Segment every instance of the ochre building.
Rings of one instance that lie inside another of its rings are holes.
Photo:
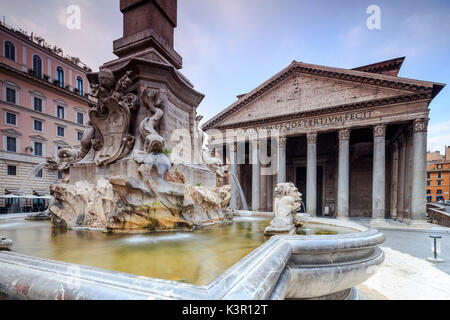
[[[230,165],[230,172],[238,177],[247,199],[253,210],[271,210],[273,187],[280,182],[293,182],[303,195],[304,211],[318,216],[351,217],[369,217],[374,219],[395,218],[402,220],[426,220],[426,156],[427,128],[430,104],[435,96],[444,88],[445,84],[397,77],[405,58],[398,58],[353,69],[346,69],[294,62],[247,94],[238,96],[238,100],[203,125],[218,151]]]
[[[14,29],[4,24],[0,24],[0,41],[1,45],[0,64],[0,111],[1,115],[0,124],[1,135],[0,146],[0,212],[15,205],[19,211],[21,207],[32,207],[31,201],[43,201],[31,195],[44,196],[49,194],[49,186],[62,178],[61,173],[43,168],[34,172],[37,165],[45,161],[46,157],[54,155],[61,148],[79,145],[88,120],[88,95],[89,87],[86,75],[91,70],[76,57],[70,57],[59,48],[48,44],[43,38]],[[17,195],[30,196],[26,198],[8,198]]]
[[[450,200],[450,147],[445,147],[445,154],[441,155],[438,151],[431,153],[427,153],[428,164],[427,169],[427,202],[435,202],[445,200]]]

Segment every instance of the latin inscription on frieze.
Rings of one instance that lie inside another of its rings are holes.
[[[289,121],[289,120],[283,123],[275,124],[271,124],[258,127],[259,128],[243,129],[248,132],[255,130],[280,130],[287,131],[305,128],[318,128],[324,126],[333,125],[337,125],[360,120],[364,120],[372,118],[374,112],[372,110],[368,111],[359,111],[340,114],[330,115],[326,115],[304,119],[295,120]]]

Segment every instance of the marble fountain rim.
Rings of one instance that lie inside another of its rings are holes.
[[[319,218],[307,218],[308,222],[321,224],[325,223],[355,229],[360,232],[347,234],[327,235],[276,235],[237,262],[207,285],[198,285],[141,276],[30,256],[9,252],[0,252],[0,287],[0,291],[13,298],[24,299],[131,299],[233,299],[242,300],[265,299],[279,299],[287,297],[286,288],[292,285],[290,277],[282,276],[294,268],[298,273],[314,269],[319,278],[339,270],[356,270],[379,266],[384,261],[384,253],[376,246],[384,242],[384,235],[375,229],[347,221]],[[358,259],[335,263],[324,263],[305,265],[291,265],[291,257],[308,253],[311,257],[338,253],[355,252],[361,252]],[[359,276],[356,283],[347,280],[348,289],[366,280],[370,274]],[[17,284],[31,288],[25,293],[17,291]],[[67,283],[75,283],[80,284],[76,288],[64,287]],[[340,286],[334,291],[327,291],[327,295],[342,291]],[[74,269],[78,271],[75,278],[73,274]],[[293,298],[305,298],[299,294]]]

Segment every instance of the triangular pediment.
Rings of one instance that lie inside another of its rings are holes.
[[[250,121],[271,117],[278,115],[292,114],[327,108],[340,105],[350,104],[402,95],[408,92],[393,89],[381,88],[376,86],[333,79],[328,78],[302,74],[294,74],[247,105],[223,121],[222,125],[228,125],[235,122]]]
[[[203,126],[204,130],[215,128],[287,115],[292,115],[323,110],[340,106],[360,104],[389,99],[419,93],[432,92],[434,83],[377,74],[360,71],[334,68],[294,62],[276,75],[246,95],[241,95],[237,101],[209,121]]]

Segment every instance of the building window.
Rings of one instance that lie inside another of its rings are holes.
[[[42,132],[43,130],[42,131],[43,126],[42,125],[42,121],[38,120],[34,120],[34,130],[37,131]]]
[[[40,178],[44,177],[43,176],[43,170],[41,169],[36,173],[35,177]]]
[[[437,194],[440,194],[438,195],[442,194],[442,190],[438,189],[437,192]]]
[[[85,124],[84,123],[84,115],[81,113],[77,113],[77,123],[81,125]]]
[[[8,165],[7,168],[7,175],[12,176],[16,176],[16,166],[12,166]]]
[[[79,75],[77,78],[77,85],[78,93],[81,95],[83,95],[83,81],[81,77]]]
[[[61,180],[63,178],[62,173],[62,171],[58,171],[58,180]]]
[[[438,179],[441,179],[442,177],[442,173],[440,172],[438,172]]]
[[[64,72],[62,68],[58,66],[56,70],[57,70],[57,76],[58,86],[59,86],[63,88],[64,86]]]
[[[6,113],[6,123],[12,125],[16,126],[17,124],[17,115],[13,113],[7,112]]]
[[[77,140],[80,141],[81,141],[81,140],[83,136],[83,132],[78,131],[77,134]]]
[[[6,41],[5,44],[5,57],[13,61],[15,61],[15,48],[14,44],[9,41]]]
[[[7,137],[7,151],[10,152],[17,152],[17,139],[14,137]]]
[[[63,127],[57,126],[57,135],[60,137],[64,137],[65,135],[65,128]]]
[[[16,90],[12,89],[7,87],[6,90],[6,101],[13,104],[16,104]]]
[[[35,97],[33,97],[34,106],[34,110],[40,112],[42,112],[42,99]]]
[[[438,186],[441,186],[441,180],[438,180],[437,183]]]
[[[34,55],[33,58],[33,73],[35,77],[41,78],[42,76],[42,61],[40,57],[36,55]]]
[[[427,194],[431,194],[431,190],[427,189]]]
[[[430,179],[431,175],[431,173],[429,172],[427,172],[427,179]]]
[[[430,181],[427,181],[427,186],[430,186]]]
[[[42,156],[43,152],[42,151],[42,143],[36,142],[34,142],[34,155],[37,156]]]
[[[64,119],[64,107],[60,106],[57,106],[57,117],[61,119]]]

